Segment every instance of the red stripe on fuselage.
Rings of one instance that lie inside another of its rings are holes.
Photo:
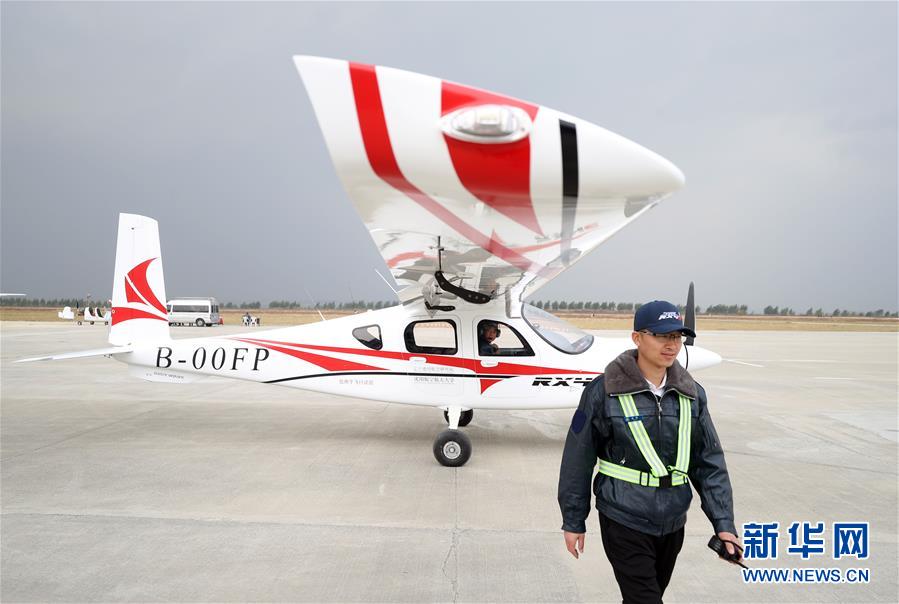
[[[480,379],[480,389],[481,395],[491,386],[501,381],[501,379]]]
[[[257,340],[234,338],[239,341],[262,346],[303,360],[320,367],[329,371],[381,370],[382,368],[331,357],[324,356],[266,343],[261,340]]]
[[[395,351],[386,351],[294,343],[257,339],[239,339],[242,341],[262,345],[267,347],[271,345],[295,347],[337,353],[376,357],[406,361],[412,356],[425,358],[428,363],[467,369],[477,371],[476,367],[477,359],[460,357],[454,357]],[[525,375],[537,375],[545,373],[552,373],[564,375],[577,374],[596,374],[596,372],[555,368],[504,362],[499,362],[496,366],[489,367],[489,374],[508,374],[516,376]]]
[[[410,182],[402,173],[398,165],[389,136],[375,66],[350,62],[350,76],[363,142],[368,160],[375,174],[388,184],[407,196],[444,223],[472,242],[523,271],[535,273],[541,273],[547,269],[541,265],[533,262],[509,248],[494,242],[488,237],[459,218]]]

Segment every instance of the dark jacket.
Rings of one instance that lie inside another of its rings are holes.
[[[605,371],[585,388],[568,433],[561,465],[558,498],[563,518],[562,530],[577,533],[586,533],[585,522],[590,510],[590,479],[599,458],[646,472],[650,469],[624,420],[619,400],[613,395],[632,394],[643,423],[657,453],[666,466],[673,465],[676,458],[679,416],[678,392],[691,399],[691,441],[689,479],[701,497],[702,508],[712,523],[716,533],[722,531],[735,532],[731,487],[721,446],[708,411],[705,391],[677,362],[668,369],[665,390],[660,401],[651,391],[636,363],[637,350],[623,352]],[[671,533],[684,526],[692,497],[688,484],[666,488],[646,487],[597,473],[593,483],[597,509],[610,519],[640,532],[659,536]]]

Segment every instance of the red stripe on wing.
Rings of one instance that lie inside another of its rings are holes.
[[[388,268],[394,268],[401,262],[408,260],[412,260],[425,257],[425,254],[422,252],[404,252],[397,255],[391,258],[386,261]]]
[[[410,182],[401,172],[392,148],[380,94],[375,66],[350,62],[350,76],[363,142],[368,160],[375,174],[387,183],[407,196],[444,223],[472,242],[523,271],[541,274],[550,270],[530,260],[511,249],[494,241],[459,218]]]
[[[544,234],[536,216],[530,192],[530,137],[504,144],[484,144],[459,140],[443,134],[455,170],[465,188],[484,203],[541,236]],[[494,104],[518,107],[525,111],[533,121],[540,107],[519,100],[481,90],[443,81],[441,89],[441,114],[445,115],[468,106]]]

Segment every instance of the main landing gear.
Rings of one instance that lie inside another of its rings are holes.
[[[473,410],[464,410],[459,407],[452,407],[444,411],[444,416],[450,428],[440,433],[434,441],[433,450],[434,456],[440,464],[449,467],[459,467],[465,464],[471,456],[472,450],[471,442],[467,435],[462,432],[457,428],[467,426],[473,418]]]

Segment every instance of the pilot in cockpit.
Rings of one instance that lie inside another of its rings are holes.
[[[501,334],[499,326],[496,322],[490,321],[483,321],[479,326],[478,334],[479,336],[479,354],[482,356],[492,356],[498,354],[499,348],[495,341]]]

